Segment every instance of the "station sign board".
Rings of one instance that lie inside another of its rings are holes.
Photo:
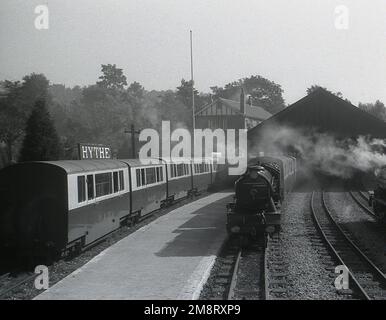
[[[78,156],[80,160],[101,159],[111,159],[112,157],[111,147],[105,145],[99,144],[92,144],[78,143]]]

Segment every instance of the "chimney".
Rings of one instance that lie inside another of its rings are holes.
[[[245,101],[244,92],[243,88],[241,88],[240,99],[240,112],[243,114],[245,114]]]

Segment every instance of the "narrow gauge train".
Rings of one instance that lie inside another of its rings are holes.
[[[253,158],[249,160],[247,170],[235,183],[235,191],[234,202],[227,204],[227,230],[229,234],[239,236],[243,243],[249,243],[251,239],[271,233],[279,231],[281,222],[281,205],[284,200],[286,195],[292,188],[296,180],[296,159],[293,157],[281,156],[265,156]]]
[[[376,171],[376,187],[374,191],[370,192],[369,202],[369,206],[373,208],[374,213],[379,223],[386,224],[386,166]]]
[[[198,193],[206,189],[213,182],[216,171],[216,166],[211,159],[155,159],[148,165],[134,159],[124,160],[100,160],[85,160],[41,162],[25,162],[6,167],[0,171],[0,193],[2,208],[0,215],[0,251],[18,253],[18,257],[39,258],[48,256],[57,257],[62,254],[78,252],[82,248],[89,246],[121,226],[133,224],[151,212],[167,205],[178,199]]]

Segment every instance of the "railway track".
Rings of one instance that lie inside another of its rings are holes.
[[[261,300],[265,299],[266,271],[266,261],[265,248],[262,243],[254,243],[247,247],[241,247],[235,238],[228,238],[216,260],[215,265],[202,293],[200,299],[209,300]]]
[[[32,282],[36,278],[36,274],[32,273],[33,274],[30,273],[22,274],[14,278],[8,273],[3,275],[2,275],[0,279],[1,282],[7,282],[4,287],[2,286],[0,290],[0,299],[2,299],[6,298],[9,294],[18,289],[27,283],[31,281]]]
[[[375,265],[358,247],[334,220],[326,204],[323,192],[313,192],[311,198],[311,208],[312,216],[317,228],[321,235],[329,250],[330,254],[339,265],[344,265],[348,268],[349,280],[349,287],[348,294],[362,299],[371,300],[386,300],[386,277]]]
[[[228,288],[227,300],[261,300],[265,299],[265,274],[266,276],[265,267],[265,247],[260,243],[255,243],[248,247],[239,249],[233,270],[230,284]]]
[[[279,234],[275,234],[267,238],[266,246],[257,243],[245,248],[239,249],[233,270],[230,284],[228,288],[227,297],[228,300],[241,300],[245,299],[262,300],[276,300],[288,298],[287,281],[287,273],[286,268],[281,251],[282,247]]]
[[[352,198],[358,205],[363,211],[371,217],[375,219],[376,219],[376,215],[374,213],[368,206],[368,196],[362,191],[355,192],[353,191],[349,191],[349,193]]]

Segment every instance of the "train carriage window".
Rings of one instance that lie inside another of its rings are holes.
[[[78,202],[84,202],[86,199],[86,191],[85,176],[78,176],[77,178],[78,196]]]
[[[112,174],[113,173],[109,172],[108,173],[104,173],[98,174],[95,175],[96,197],[99,197],[113,193],[112,192]]]
[[[113,172],[113,187],[114,193],[119,191],[118,188],[119,183],[118,182],[118,172]]]
[[[163,181],[163,167],[160,167],[160,181]]]
[[[140,169],[136,169],[136,177],[137,187],[140,187],[141,185],[141,180]]]
[[[92,175],[87,175],[87,181],[86,179],[87,185],[87,192],[88,198],[89,200],[94,199],[94,176]]]
[[[124,175],[123,170],[120,170],[119,173],[119,191],[124,190]]]
[[[155,169],[154,167],[150,168],[146,168],[146,184],[151,184],[156,182],[156,178]]]
[[[177,167],[177,174],[178,176],[182,176],[184,174],[183,171],[183,164],[178,164]]]
[[[156,182],[159,182],[160,180],[160,168],[158,167],[156,167]]]
[[[144,185],[146,184],[145,175],[145,169],[141,169],[141,184]]]

